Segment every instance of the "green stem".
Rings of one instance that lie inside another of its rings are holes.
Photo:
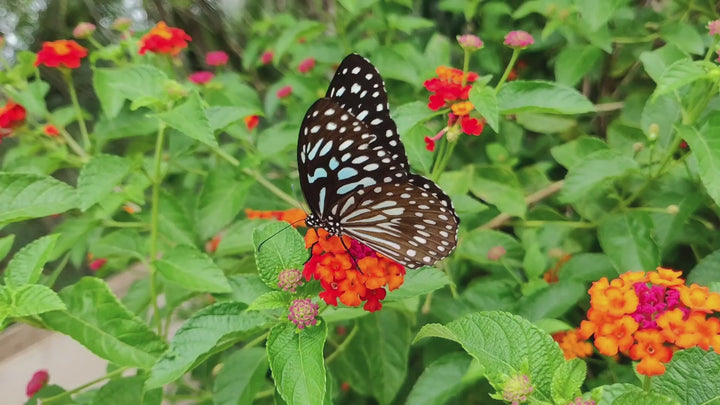
[[[643,381],[643,390],[649,393],[651,382],[652,381],[650,376],[644,376]]]
[[[102,49],[103,47],[92,35],[87,38],[90,43],[97,49]]]
[[[438,164],[434,167],[433,172],[431,178],[436,182],[442,174],[446,167],[449,162],[455,147],[458,142],[458,140],[451,141],[447,140],[447,134],[446,136],[446,141],[448,145],[443,149],[443,153],[438,160]]]
[[[159,200],[160,188],[163,178],[162,169],[162,156],[166,124],[160,121],[156,142],[154,158],[154,169],[152,179],[152,203],[151,218],[150,257],[151,261],[157,259],[158,249],[159,215]],[[151,262],[149,270],[151,300],[154,312],[153,316],[158,332],[162,337],[162,324],[157,299],[157,295],[156,276],[154,267]]]
[[[91,149],[90,139],[88,133],[86,125],[81,108],[79,103],[72,76],[72,71],[68,69],[61,70],[62,71],[69,88],[71,99],[75,110],[83,141],[83,148],[85,152],[89,152]]]
[[[72,137],[64,128],[58,128],[59,131],[63,138],[71,149],[79,156],[85,164],[89,160],[89,156],[77,142]]]
[[[237,159],[220,148],[212,148],[213,152],[215,152],[218,156],[222,158],[228,162],[232,165],[236,167],[238,167],[240,163]]]
[[[70,253],[68,251],[63,257],[61,261],[55,268],[48,277],[45,283],[48,287],[52,288],[60,274],[64,269],[70,257]]]
[[[46,398],[42,398],[41,401],[44,405],[50,404],[59,400],[77,393],[87,388],[104,380],[120,375],[125,371],[129,369],[129,367],[122,367],[117,369],[110,372],[104,376],[91,381],[74,389]]]
[[[573,228],[594,228],[598,225],[589,222],[573,221],[556,221],[534,220],[529,220],[527,221],[520,221],[516,224],[512,226],[534,227],[538,227],[548,225],[550,224],[555,225],[565,226]]]
[[[507,66],[500,80],[496,86],[494,93],[497,95],[499,91],[506,81],[509,75],[517,60],[520,53],[520,49],[515,48],[511,57],[510,61]]]
[[[704,58],[704,61],[710,61],[711,58],[720,40],[717,35],[713,35],[713,44],[709,47],[707,52]]]
[[[504,259],[505,258],[501,258],[500,261],[503,266],[511,276],[516,282],[519,286],[523,284],[523,282],[514,270],[510,268]]]
[[[266,332],[244,345],[242,349],[241,350],[247,349],[255,346],[261,343],[266,340],[269,335],[270,332]]]
[[[355,325],[345,340],[340,344],[336,350],[325,359],[326,366],[336,359],[349,345],[357,333],[359,329],[357,325]]]

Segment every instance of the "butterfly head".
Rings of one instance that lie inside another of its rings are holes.
[[[313,213],[310,213],[305,220],[306,226],[313,228],[322,228],[326,230],[330,235],[339,235],[341,231],[340,223],[331,216],[326,217],[322,218]]]

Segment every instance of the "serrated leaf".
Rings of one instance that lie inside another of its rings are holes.
[[[707,66],[708,62],[700,61],[693,61],[689,59],[681,59],[670,65],[662,74],[657,84],[657,89],[653,92],[652,99],[654,99],[661,95],[674,91],[685,85],[689,84],[706,76],[705,66]]]
[[[381,404],[388,404],[394,399],[401,387],[407,373],[411,332],[409,319],[402,313],[387,308],[358,319],[354,327],[358,329],[352,343],[352,350],[345,350],[330,367],[340,380],[348,382],[354,389],[362,394],[372,396]]]
[[[696,283],[706,286],[713,282],[720,282],[720,274],[717,270],[720,266],[720,250],[715,250],[715,251],[702,258],[690,272],[686,280],[687,284]]]
[[[189,95],[184,103],[166,112],[158,114],[157,117],[171,127],[179,131],[187,136],[213,148],[218,148],[219,146],[215,137],[201,99],[197,92],[194,92]]]
[[[653,237],[653,226],[652,221],[648,213],[643,211],[633,211],[623,214],[617,214],[604,220],[598,228],[598,240],[603,250],[611,260],[620,274],[630,271],[639,271],[649,269],[655,269],[660,263],[660,255],[658,247]]]
[[[44,266],[53,250],[59,235],[54,234],[42,237],[25,246],[13,256],[13,259],[9,262],[4,275],[5,282],[8,286],[15,287],[23,285],[36,283],[39,279]]]
[[[619,178],[625,175],[630,171],[637,168],[637,163],[629,157],[624,156],[613,150],[600,150],[585,156],[584,160],[571,167],[566,178],[560,197],[563,201],[571,203],[579,201],[588,195],[591,190],[602,185],[606,182]]]
[[[253,230],[253,243],[255,247],[255,258],[259,274],[262,281],[270,288],[277,289],[278,276],[281,271],[288,269],[301,269],[306,261],[308,255],[303,239],[294,228],[289,227],[285,222],[280,223],[274,222]],[[258,251],[258,246],[262,243],[261,247]]]
[[[569,281],[561,281],[549,285],[545,288],[536,291],[521,298],[518,306],[520,309],[518,314],[530,321],[534,321],[545,318],[557,318],[562,316],[576,305],[578,301],[585,297],[587,293],[585,287],[582,283]]]
[[[284,322],[272,327],[267,342],[267,354],[276,388],[282,397],[289,405],[300,404],[322,404],[325,393],[326,378],[326,372],[323,355],[323,349],[327,333],[327,324],[323,322],[316,326],[306,328],[299,331],[293,323]]]
[[[712,350],[705,351],[697,347],[675,352],[671,361],[667,364],[665,373],[652,379],[651,386],[652,391],[666,395],[677,400],[683,404],[704,404],[720,398],[720,356]]]
[[[166,95],[163,86],[168,77],[161,70],[150,65],[131,65],[127,67],[115,68],[95,68],[93,74],[93,85],[104,112],[110,118],[116,117],[123,107],[125,100],[134,101],[146,97],[162,98]]]
[[[252,234],[254,228],[256,228],[258,224],[255,220],[241,220],[236,222],[224,231],[224,233],[215,253],[215,255],[220,256],[232,255],[252,252],[254,248],[252,241],[248,236]]]
[[[464,353],[449,353],[432,362],[425,369],[415,383],[407,397],[405,404],[410,405],[422,405],[445,404],[455,395],[459,393],[469,382],[464,379],[471,363],[471,357]]]
[[[593,0],[574,0],[575,5],[590,31],[594,31],[605,25],[611,18],[615,10],[625,1],[609,0],[601,3]]]
[[[450,283],[450,281],[446,273],[432,267],[423,267],[418,269],[410,271],[405,275],[404,281],[401,287],[395,290],[389,292],[384,302],[400,301],[408,298],[415,297],[426,294],[441,288]]]
[[[145,385],[147,389],[160,387],[175,380],[205,360],[211,355],[228,347],[237,342],[250,336],[264,329],[268,321],[267,317],[257,312],[245,312],[245,304],[234,302],[223,302],[205,308],[194,315],[183,324],[171,340],[169,348],[153,366],[148,380]]]
[[[270,291],[263,294],[258,297],[250,304],[247,310],[250,311],[256,311],[266,309],[283,308],[289,306],[290,298],[289,293],[282,291]]]
[[[0,173],[0,204],[3,208],[0,212],[0,224],[47,216],[64,212],[77,207],[77,197],[74,189],[67,184],[51,177],[38,176],[33,174],[11,173]]]
[[[63,310],[67,308],[58,295],[52,290],[46,286],[35,284],[25,285],[11,291],[10,290],[13,300],[12,310],[9,315],[13,317],[20,317],[36,315],[55,310]]]
[[[720,137],[717,136],[720,130],[720,113],[713,113],[699,131],[695,128],[683,125],[677,128],[678,136],[682,137],[688,144],[698,163],[698,172],[701,180],[708,194],[714,200],[716,204],[720,204]]]
[[[433,153],[426,149],[424,141],[425,137],[434,135],[425,125],[414,125],[400,137],[403,143],[408,157],[408,161],[413,168],[417,169],[418,172],[427,174],[430,173],[433,161]]]
[[[690,54],[701,55],[705,52],[704,37],[698,32],[696,27],[679,21],[669,21],[660,27],[661,38],[668,43],[672,43],[682,50]]]
[[[551,394],[554,402],[560,404],[571,403],[580,391],[580,388],[586,378],[587,370],[587,365],[583,360],[576,358],[560,364],[562,365],[554,371],[552,379]]]
[[[500,114],[511,114],[521,112],[536,112],[573,115],[596,111],[594,105],[585,97],[574,89],[570,87],[552,82],[538,81],[524,81],[518,80],[504,84],[497,96]]]
[[[128,160],[119,156],[105,154],[101,154],[93,157],[80,171],[78,179],[77,193],[79,198],[80,205],[80,209],[84,211],[91,207],[113,191],[113,190],[129,172],[131,167]]]
[[[608,145],[600,139],[594,137],[582,136],[572,141],[553,147],[550,151],[554,159],[563,166],[568,169],[585,160],[585,157],[596,151],[608,149]]]
[[[136,230],[128,229],[122,229],[107,234],[102,237],[91,246],[90,251],[95,257],[107,258],[110,257],[121,257],[126,258],[133,257],[142,261],[145,257],[144,239]]]
[[[254,347],[249,347],[238,350],[223,360],[222,367],[214,380],[213,389],[213,405],[228,405],[251,404],[255,396],[262,388],[269,365],[265,349]]]
[[[416,341],[421,337],[436,336],[450,339],[457,342],[484,367],[489,381],[494,385],[501,385],[506,377],[519,374],[527,374],[534,387],[533,396],[536,400],[551,401],[552,375],[557,368],[561,367],[564,360],[562,352],[556,342],[548,335],[521,317],[503,312],[477,312],[448,323],[444,328],[426,325],[418,333]],[[429,333],[425,328],[432,328]]]
[[[499,110],[498,101],[493,88],[486,85],[474,85],[469,94],[469,98],[475,108],[486,120],[489,125],[495,132],[499,132]]]
[[[523,190],[513,172],[507,169],[493,166],[476,166],[475,175],[470,186],[472,193],[486,201],[497,206],[498,210],[504,213],[515,216],[523,217],[526,211],[525,198]]]
[[[165,252],[161,258],[152,262],[152,264],[155,268],[164,278],[192,291],[219,293],[226,293],[231,292],[231,288],[223,272],[213,261],[209,256],[193,247],[184,245],[179,245]]]
[[[190,216],[179,202],[177,198],[166,192],[162,192],[160,197],[159,208],[159,232],[161,236],[166,238],[174,244],[195,245],[196,237],[190,217]]]
[[[206,110],[210,126],[214,132],[215,131],[225,128],[231,124],[237,122],[250,115],[262,115],[262,111],[256,107],[219,106],[209,106]]]
[[[158,356],[165,348],[165,343],[142,321],[124,307],[110,290],[103,280],[86,276],[75,284],[63,289],[59,294],[68,310],[48,312],[41,315],[42,320],[52,329],[71,337],[100,357],[120,366],[151,368]]]
[[[27,112],[39,118],[45,118],[48,113],[46,106],[45,98],[50,89],[50,85],[46,82],[41,80],[35,80],[27,83],[27,88],[21,90],[13,88],[12,86],[6,86],[3,90],[7,92],[11,99],[25,108]]]
[[[610,279],[617,277],[618,273],[613,264],[607,255],[599,253],[580,253],[571,257],[561,268],[558,274],[559,280],[576,281],[586,283],[598,280],[603,277]]]

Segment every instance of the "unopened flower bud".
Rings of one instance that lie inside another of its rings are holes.
[[[289,309],[288,319],[294,323],[300,330],[308,326],[313,326],[317,324],[318,305],[312,302],[310,298],[305,299],[298,299],[294,300]]]
[[[527,401],[529,396],[534,390],[527,375],[516,375],[505,381],[503,388],[502,396],[504,400],[513,404],[519,404]]]
[[[297,287],[301,286],[303,284],[302,279],[302,274],[299,270],[295,269],[287,269],[280,272],[278,276],[278,287],[284,291],[295,292]]]
[[[666,207],[666,212],[671,215],[675,215],[678,214],[679,210],[679,208],[678,206],[674,204],[671,204]]]
[[[512,48],[522,49],[526,48],[534,43],[534,38],[528,32],[519,30],[509,32],[505,37],[504,44]]]
[[[640,142],[635,142],[632,147],[634,153],[638,153],[644,149],[644,144]]]
[[[487,257],[490,260],[495,261],[500,260],[506,253],[506,249],[502,246],[495,246],[488,250]]]
[[[167,94],[174,98],[180,98],[188,96],[188,90],[178,82],[173,80],[168,80],[164,82],[163,87]]]
[[[483,41],[478,37],[474,35],[470,34],[462,35],[456,37],[457,40],[460,46],[465,50],[471,51],[475,51],[480,49],[484,47]]]
[[[120,17],[115,20],[111,26],[111,28],[117,31],[125,31],[129,29],[132,23],[132,19],[125,17]]]
[[[655,123],[652,123],[648,128],[648,139],[651,141],[655,141],[657,138],[659,134],[659,129],[660,131],[659,125]]]
[[[90,37],[96,29],[96,27],[94,24],[86,22],[80,22],[73,30],[73,37],[80,39],[86,39]]]

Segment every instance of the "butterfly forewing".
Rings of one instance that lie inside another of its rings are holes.
[[[312,212],[324,217],[327,213],[325,208],[332,206],[339,198],[363,188],[385,183],[404,181],[408,175],[407,168],[394,161],[393,154],[384,147],[384,142],[365,124],[347,112],[331,99],[324,98],[317,101],[309,110],[303,122],[300,132],[298,152],[298,161],[301,187]]]
[[[353,237],[386,256],[409,268],[416,268],[433,264],[448,255],[455,247],[458,222],[451,207],[445,207],[432,192],[410,182],[379,185],[364,189],[342,199],[331,210],[333,214],[341,218],[340,223],[344,233]]]
[[[388,98],[382,78],[377,70],[368,60],[357,54],[351,54],[346,57],[338,67],[325,96],[335,101],[345,110],[366,124],[385,146],[402,168],[408,169],[408,163],[404,148],[400,140],[396,125],[390,116]]]
[[[331,234],[346,234],[410,269],[433,264],[450,254],[456,245],[459,220],[454,211],[451,200],[434,182],[421,176],[410,173],[407,158],[395,124],[389,114],[388,99],[381,76],[372,64],[361,56],[353,54],[346,57],[339,66],[324,98],[317,101],[308,111],[301,126],[297,153],[301,187],[312,212],[306,223],[326,228]]]

